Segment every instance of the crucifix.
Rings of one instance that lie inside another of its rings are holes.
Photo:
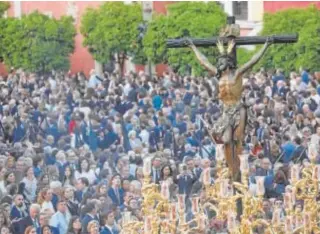
[[[219,118],[210,128],[210,134],[220,146],[223,145],[226,160],[232,179],[238,181],[240,180],[240,161],[238,155],[242,154],[242,146],[245,135],[245,130],[249,112],[250,109],[246,106],[242,94],[243,84],[242,79],[243,75],[253,67],[262,57],[271,44],[284,43],[296,43],[298,39],[298,34],[290,35],[276,35],[268,37],[258,36],[240,36],[240,29],[239,25],[235,24],[235,17],[227,17],[227,25],[219,37],[215,37],[208,39],[193,39],[189,38],[175,39],[167,39],[167,48],[175,48],[188,47],[192,49],[200,63],[208,70],[211,75],[216,77],[219,81],[219,98],[223,104],[222,114]],[[246,64],[237,69],[237,64],[236,49],[237,45],[256,45],[258,44],[265,44]],[[216,66],[212,65],[209,61],[196,47],[202,47],[217,46],[220,54],[218,58]]]

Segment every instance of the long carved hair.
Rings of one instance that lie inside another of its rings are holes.
[[[231,70],[236,69],[236,66],[235,59],[237,59],[232,56],[232,52],[235,45],[235,43],[233,40],[229,40],[228,43],[227,49],[224,48],[223,42],[219,41],[217,43],[217,47],[220,54],[216,65],[217,69],[217,72],[216,77],[219,78],[221,77],[222,72],[229,68]]]

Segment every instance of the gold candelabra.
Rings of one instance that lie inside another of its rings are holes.
[[[189,221],[186,218],[186,199],[184,195],[177,195],[177,201],[170,200],[169,184],[163,183],[160,186],[151,182],[151,160],[145,160],[143,169],[144,173],[144,182],[142,188],[142,192],[143,200],[142,205],[143,221],[132,221],[130,217],[130,212],[125,212],[122,221],[122,234],[168,234],[207,233],[208,227],[208,218],[204,211],[209,210],[215,213],[215,219],[222,222],[226,221],[228,233],[235,234],[246,234],[261,233],[258,231],[254,232],[255,229],[263,230],[264,234],[313,234],[320,233],[319,222],[320,216],[320,205],[316,200],[319,191],[320,171],[320,165],[315,164],[316,157],[309,151],[310,164],[302,169],[300,164],[291,165],[290,180],[290,185],[283,195],[284,207],[277,207],[275,204],[271,220],[264,219],[263,202],[265,191],[265,177],[261,176],[256,176],[256,192],[252,193],[249,188],[249,171],[248,154],[239,155],[240,160],[241,182],[235,182],[230,180],[228,169],[224,164],[224,155],[221,155],[222,150],[217,150],[216,160],[217,158],[216,170],[217,176],[212,184],[211,172],[209,168],[204,170],[201,176],[202,180],[205,199],[200,200],[199,196],[191,197],[191,210],[193,215],[193,219]],[[301,201],[304,205],[300,207],[297,201]],[[239,202],[241,202],[241,213],[239,213]]]

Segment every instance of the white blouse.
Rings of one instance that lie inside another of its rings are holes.
[[[77,180],[81,178],[83,178],[83,177],[88,179],[90,184],[93,184],[95,181],[97,179],[95,174],[93,170],[90,169],[88,172],[84,172],[80,173],[79,171],[75,171],[75,179]]]
[[[51,201],[50,202],[44,201],[41,206],[41,212],[43,212],[47,209],[51,210],[54,214],[55,212],[53,205]]]

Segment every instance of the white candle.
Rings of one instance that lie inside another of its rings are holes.
[[[193,197],[191,198],[192,206],[192,212],[193,214],[197,214],[199,211],[199,203],[198,205],[199,201],[199,197]]]
[[[310,214],[308,213],[303,213],[303,223],[304,227],[308,230],[310,230]]]
[[[161,194],[164,199],[168,199],[169,201],[170,197],[169,185],[167,181],[162,181],[161,186]]]
[[[150,232],[151,232],[152,228],[151,222],[151,218],[150,216],[146,216],[145,218],[144,227],[144,233],[146,234]]]
[[[234,212],[230,212],[228,215],[227,222],[227,227],[230,232],[232,232],[236,227],[236,214]]]
[[[296,164],[292,165],[290,172],[292,182],[295,182],[300,179],[300,166],[299,164]]]
[[[247,154],[241,154],[239,155],[240,163],[240,171],[243,173],[248,173],[249,171],[249,164],[248,159],[249,155]]]
[[[146,176],[150,176],[151,172],[151,159],[149,158],[145,158],[143,164],[144,162],[143,169],[143,174]]]
[[[199,229],[201,230],[205,230],[206,228],[206,217],[205,216],[201,216],[199,222]]]
[[[285,209],[287,209],[291,210],[293,207],[292,200],[292,196],[291,192],[287,192],[283,194],[284,200],[284,205]]]
[[[315,144],[309,144],[308,149],[308,156],[312,163],[313,162],[316,160],[318,154],[317,147]]]
[[[220,183],[220,196],[223,197],[227,197],[229,194],[229,179],[222,179]]]
[[[285,223],[285,233],[287,234],[291,234],[293,229],[293,225],[292,218],[291,216],[286,216]]]
[[[281,223],[281,209],[277,208],[276,208],[273,213],[272,219],[272,223],[273,225],[277,225]]]
[[[183,194],[178,194],[177,196],[178,200],[178,204],[179,210],[184,210],[185,206],[185,195]]]
[[[171,205],[170,203],[170,220],[176,220],[177,218],[177,205],[176,203],[172,203]]]
[[[255,176],[257,188],[257,195],[259,196],[263,196],[265,193],[265,188],[264,183],[265,177],[263,176]]]
[[[211,179],[210,168],[206,168],[203,172],[203,179],[202,177],[203,181],[203,184],[206,185],[210,185],[211,183]]]
[[[291,197],[293,207],[296,203],[296,188],[292,188],[291,191],[292,189],[291,193]]]
[[[312,178],[315,180],[319,181],[320,179],[320,165],[315,165],[313,168]]]
[[[223,161],[225,157],[225,155],[224,144],[217,144],[216,147],[216,160],[219,161]]]
[[[303,217],[299,215],[296,215],[295,218],[295,227],[299,227],[303,225],[304,221],[303,222]]]

